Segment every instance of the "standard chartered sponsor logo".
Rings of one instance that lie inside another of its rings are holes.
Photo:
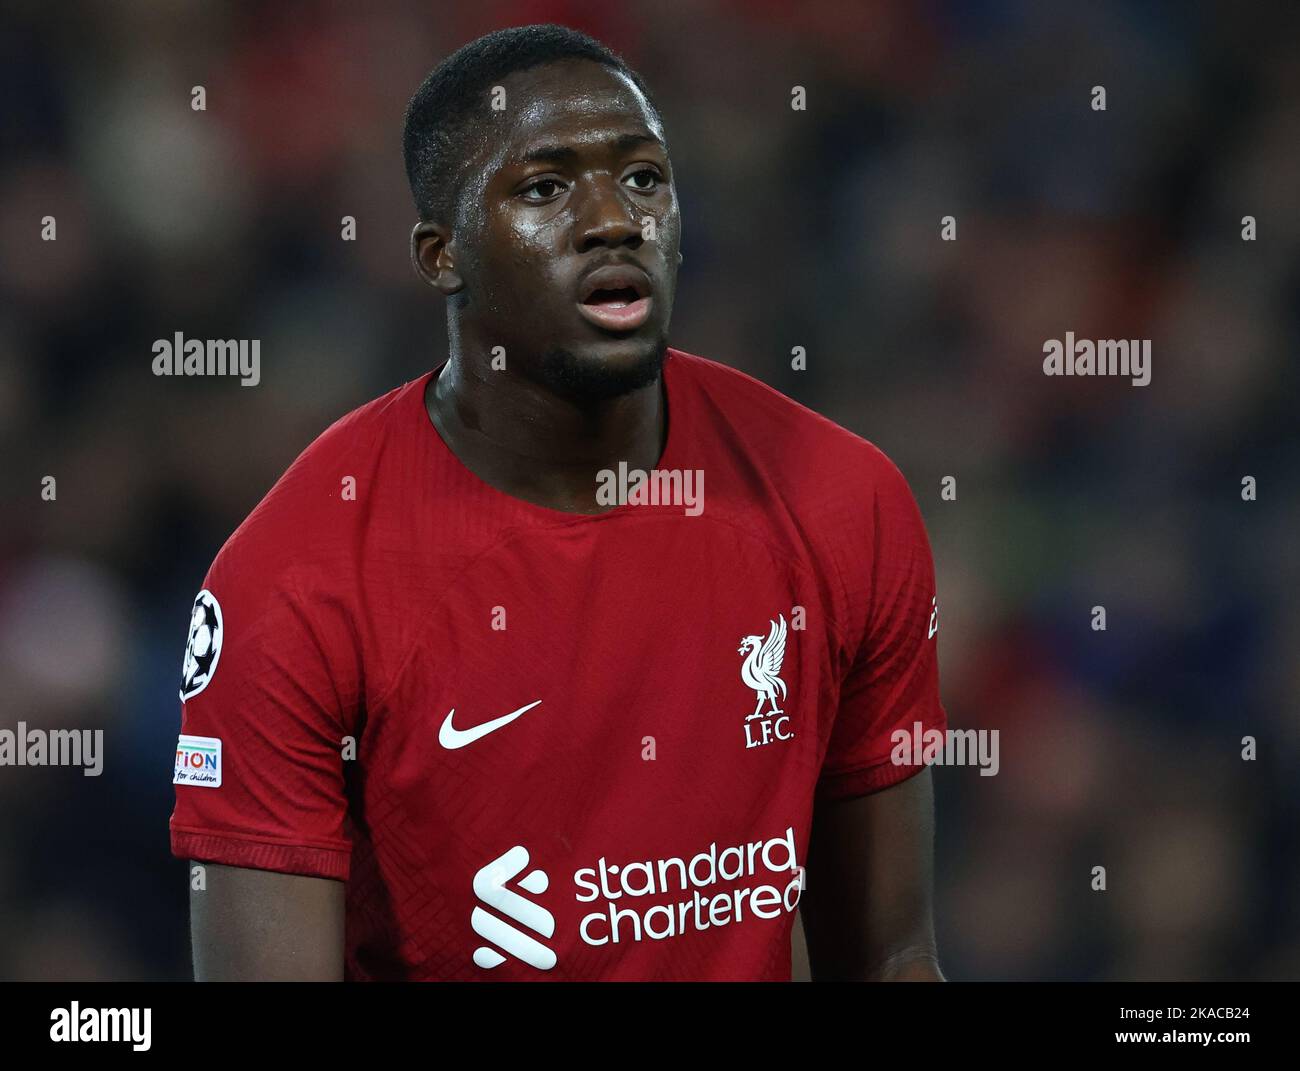
[[[602,856],[594,866],[577,870],[574,875],[579,903],[604,901],[603,906],[580,919],[579,932],[584,943],[596,946],[632,941],[668,939],[686,933],[745,921],[747,916],[766,920],[796,910],[803,887],[803,868],[798,862],[793,826],[780,836],[719,849],[716,841],[692,857],[612,863]],[[647,898],[676,894],[671,902],[643,906]],[[718,891],[716,885],[752,879],[747,885]]]
[[[555,933],[555,919],[549,911],[506,887],[529,865],[529,855],[525,847],[517,845],[479,870],[475,875],[473,886],[476,897],[493,909],[548,939]],[[556,955],[552,950],[527,934],[480,907],[474,907],[471,924],[476,933],[505,952],[540,970],[549,970],[556,965]],[[491,969],[505,962],[506,957],[493,948],[483,946],[474,951],[473,960],[480,968]],[[539,869],[535,869],[518,881],[520,887],[535,895],[545,892],[549,883],[547,875]]]
[[[576,902],[601,906],[582,917],[577,928],[583,943],[594,946],[666,939],[751,919],[772,920],[797,908],[804,885],[803,867],[798,861],[793,826],[777,837],[719,848],[716,841],[695,855],[617,863],[603,856],[594,865],[574,872]],[[506,918],[545,939],[555,936],[556,919],[544,906],[508,888],[512,883],[536,898],[547,892],[550,881],[544,871],[534,868],[521,878],[531,863],[527,849],[518,844],[481,868],[475,875],[472,888],[481,906],[474,907],[471,922],[474,932],[488,943],[475,949],[472,959],[478,967],[491,970],[513,957],[541,971],[556,967],[557,953]]]

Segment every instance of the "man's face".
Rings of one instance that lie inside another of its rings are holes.
[[[592,61],[563,61],[512,74],[503,81],[506,106],[470,165],[452,232],[451,248],[464,286],[459,314],[463,335],[470,344],[505,347],[507,368],[564,395],[589,398],[614,397],[653,381],[662,363],[673,303],[680,236],[679,212],[662,127],[642,95],[625,76]]]

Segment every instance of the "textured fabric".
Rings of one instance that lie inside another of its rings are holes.
[[[182,707],[181,734],[221,740],[221,787],[178,783],[170,840],[178,857],[347,880],[347,977],[354,979],[789,979],[791,928],[815,801],[876,791],[919,770],[890,763],[891,731],[947,727],[938,694],[932,557],[920,513],[901,473],[877,448],[738,371],[672,349],[664,366],[669,439],[657,469],[703,472],[703,511],[692,517],[681,504],[624,505],[598,517],[567,514],[513,499],[476,478],[443,443],[423,407],[427,374],[340,419],[304,452],[223,547],[202,586],[220,606],[220,636],[199,641],[206,654]],[[472,741],[474,728],[529,707]]]

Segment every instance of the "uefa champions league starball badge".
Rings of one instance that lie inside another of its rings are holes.
[[[221,651],[223,635],[222,615],[219,603],[213,594],[206,589],[199,592],[194,602],[182,671],[182,681],[179,693],[181,701],[188,700],[203,690],[209,683],[216,670]]]

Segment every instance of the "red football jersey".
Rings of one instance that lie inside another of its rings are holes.
[[[429,373],[348,414],[320,436],[296,461],[218,553],[194,607],[184,665],[170,846],[181,858],[346,880],[346,977],[357,980],[786,980],[814,802],[870,792],[908,778],[922,767],[891,763],[892,732],[947,728],[938,693],[934,569],[921,515],[901,473],[877,448],[739,371],[671,349],[664,366],[668,420],[666,451],[638,496],[602,515],[575,515],[516,500],[476,478],[445,445],[424,409]]]

